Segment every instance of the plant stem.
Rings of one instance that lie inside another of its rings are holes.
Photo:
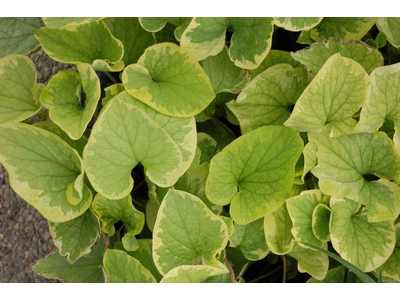
[[[208,114],[214,123],[215,123],[220,127],[229,135],[233,138],[236,139],[236,137],[234,133],[222,122],[216,118],[212,115],[209,109],[209,107],[207,107],[206,110]]]
[[[287,264],[287,262],[284,254],[283,256],[281,256],[283,263],[283,278],[282,283],[285,283],[286,281]]]
[[[227,266],[228,267],[231,279],[230,283],[231,281],[231,283],[235,283],[235,275],[233,269],[230,264],[226,257],[226,249],[224,249],[225,253],[224,257],[225,263]]]
[[[146,208],[146,206],[136,200],[132,197],[132,201],[136,204],[142,207],[142,208]]]
[[[119,83],[109,72],[104,72],[112,82],[116,84]]]

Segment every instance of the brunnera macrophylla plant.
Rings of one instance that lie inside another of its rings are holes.
[[[308,282],[349,282],[351,269],[363,281],[400,282],[400,73],[399,54],[400,18],[271,18],[50,18],[1,18],[0,77],[0,161],[8,171],[12,188],[48,220],[51,235],[58,250],[36,263],[32,270],[41,275],[69,282],[251,282],[250,263],[276,257],[292,261],[299,272],[310,274]],[[36,68],[27,55],[41,47],[55,61],[77,65],[77,71],[63,71],[54,76],[46,86],[36,82]],[[283,34],[296,37],[291,50],[279,50],[279,40]],[[45,115],[43,108],[50,113],[44,121],[33,123],[33,117]],[[110,85],[101,84],[100,76],[109,78]]]

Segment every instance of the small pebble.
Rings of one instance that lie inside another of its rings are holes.
[[[41,72],[37,72],[37,79],[40,80],[43,78],[43,74]]]
[[[45,241],[49,241],[51,237],[50,233],[49,232],[45,232],[44,236],[43,236]],[[1,236],[0,238],[1,240]]]

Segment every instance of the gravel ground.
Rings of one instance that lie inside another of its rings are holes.
[[[54,283],[60,281],[48,279],[38,275],[32,271],[32,266],[40,259],[45,257],[50,253],[56,250],[49,232],[47,220],[32,206],[26,202],[14,192],[9,183],[8,173],[4,167],[0,163],[0,283],[26,283],[30,282],[37,283]],[[68,70],[76,70],[75,66],[54,61],[42,49],[30,56],[36,67],[38,81],[46,85],[53,75],[61,71]]]

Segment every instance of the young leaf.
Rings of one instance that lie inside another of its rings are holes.
[[[239,247],[244,255],[248,260],[253,261],[260,260],[267,256],[270,251],[268,248],[265,237],[264,228],[264,220],[265,219],[261,218],[246,225],[234,224],[234,228],[232,236],[231,235],[229,247]]]
[[[330,221],[331,210],[327,205],[320,203],[314,209],[312,213],[312,231],[316,238],[323,242],[327,242],[330,241],[329,223]]]
[[[346,269],[347,268],[342,265],[338,266],[329,270],[328,271],[325,278],[323,280],[319,280],[313,277],[308,280],[307,283],[344,283]]]
[[[303,171],[301,177],[301,179],[304,183],[304,178],[308,172],[312,170],[317,164],[317,160],[316,153],[317,149],[315,143],[311,142],[308,142],[304,147],[303,151],[304,161],[304,166]]]
[[[139,58],[147,48],[155,44],[155,39],[152,34],[144,30],[139,23],[138,18],[134,17],[118,17],[116,18],[106,18],[104,21],[107,26],[110,30],[113,36],[122,42],[124,50],[124,54],[122,60],[126,66],[137,62]]]
[[[391,141],[385,133],[381,132],[344,135],[334,138],[329,137],[330,126],[327,126],[320,134],[309,133],[309,139],[316,144],[317,148],[318,165],[312,169],[312,173],[319,178],[319,187],[324,194],[330,195],[336,197],[353,199],[367,206],[369,221],[394,220],[399,213],[399,199],[396,195],[398,188],[400,169],[400,158]],[[382,180],[370,182],[363,177],[372,174],[386,180]],[[388,180],[394,180],[396,184],[388,182]],[[336,164],[331,164],[333,160]]]
[[[122,42],[113,37],[110,31],[102,20],[99,20],[94,22],[60,28],[53,29],[45,27],[34,31],[34,35],[40,42],[47,54],[55,60],[65,63],[73,64],[82,63],[92,64],[95,70],[99,70],[101,66],[107,69],[113,69],[106,67],[110,64],[115,64],[121,61],[124,51]],[[121,64],[119,70],[122,70],[124,64]]]
[[[176,267],[184,265],[194,265],[198,259],[201,259],[202,263],[210,266],[217,267],[216,255],[225,248],[228,241],[228,228],[224,221],[211,212],[199,198],[185,192],[170,189],[161,204],[154,229],[153,236],[153,258],[156,266],[160,273],[164,275]]]
[[[223,92],[238,93],[243,89],[250,80],[250,76],[249,72],[238,67],[231,61],[228,54],[230,52],[226,46],[218,55],[209,57],[204,60],[200,62],[200,64],[210,79],[213,89],[216,94]]]
[[[89,208],[92,198],[92,191],[83,183],[84,177],[83,162],[78,153],[59,137],[49,131],[25,124],[7,124],[0,125],[0,142],[2,146],[0,152],[0,161],[9,173],[11,186],[23,199],[33,206],[47,219],[54,222],[64,222],[80,216]]]
[[[106,246],[106,238],[101,233],[99,241],[93,248],[91,252],[78,259],[74,264],[70,264],[67,259],[60,255],[58,251],[55,251],[45,258],[39,260],[31,269],[40,275],[50,278],[60,279],[68,283],[104,283],[105,279],[101,267],[103,263],[103,256]]]
[[[228,108],[232,111],[239,121],[242,133],[243,134],[247,133],[259,127],[267,125],[282,125],[289,118],[292,107],[302,93],[305,87],[303,83],[303,71],[300,67],[295,69],[291,66],[286,64],[279,64],[269,68],[253,79],[239,95],[236,101],[232,101],[227,104]]]
[[[137,210],[133,205],[131,196],[129,195],[121,199],[115,200],[111,200],[104,197],[97,193],[92,204],[92,208],[99,217],[102,224],[102,230],[110,236],[112,236],[115,231],[114,224],[121,220],[122,220],[127,230],[127,234],[135,235],[139,234],[142,230],[144,225],[144,221],[145,217],[143,213]],[[129,249],[126,250],[130,251]]]
[[[323,18],[321,17],[274,17],[274,21],[276,26],[282,27],[287,30],[296,32],[305,30],[309,30],[317,25],[321,22]]]
[[[257,129],[236,139],[221,152],[214,156],[210,165],[210,172],[206,184],[206,195],[210,201],[218,205],[226,205],[231,203],[230,214],[234,221],[239,224],[246,224],[262,217],[280,207],[289,195],[293,182],[295,165],[301,153],[304,144],[297,131],[281,126],[265,126]]]
[[[229,56],[236,66],[245,69],[253,69],[257,68],[267,55],[271,47],[273,30],[273,18],[239,18],[224,17],[220,18],[202,17],[195,17],[191,22],[182,35],[181,46],[189,50],[195,57],[199,61],[200,61],[210,56],[214,56],[221,52],[225,45],[225,32],[230,26],[234,32],[231,38],[229,52]]]
[[[37,96],[43,89],[43,85],[36,84],[36,69],[33,63],[29,58],[22,55],[12,54],[0,59],[0,124],[10,122],[19,122],[28,118],[34,115],[40,110],[41,106]]]
[[[312,79],[316,76],[325,63],[333,54],[340,53],[341,56],[349,58],[359,63],[369,75],[375,69],[383,65],[383,56],[378,50],[360,41],[341,41],[333,38],[329,38],[315,43],[304,49],[291,53],[293,58],[306,66],[308,74]]]
[[[81,257],[91,252],[93,246],[100,236],[101,231],[100,224],[98,219],[91,209],[88,209],[84,214],[67,222],[57,223],[49,221],[49,229],[55,245],[61,255],[68,259],[68,261],[72,264]]]
[[[378,268],[387,260],[392,253],[395,246],[396,240],[393,221],[385,221],[372,223],[368,222],[367,217],[365,213],[357,213],[360,206],[356,201],[337,198],[331,198],[330,206],[332,210],[330,228],[332,245],[342,258],[353,264],[365,272],[369,272]]]
[[[43,17],[42,19],[45,24],[48,28],[58,28],[63,27],[80,25],[98,21],[99,20],[104,19],[104,17]]]
[[[387,38],[387,39],[394,47],[399,48],[400,46],[400,38],[398,34],[398,33],[400,29],[400,18],[398,17],[382,17],[377,20],[376,24],[380,32],[386,33],[385,34]]]
[[[354,131],[361,132],[373,132],[379,129],[383,125],[386,120],[394,122],[395,135],[394,139],[396,149],[400,150],[399,138],[400,118],[400,64],[393,64],[395,65],[386,66],[375,69],[370,76],[371,77],[372,85],[368,91],[368,97],[366,102],[361,111],[359,124],[358,122]]]
[[[183,33],[192,19],[192,17],[140,17],[139,20],[140,24],[146,31],[153,32],[157,32],[163,29],[167,23],[177,26],[174,32],[175,37],[179,42]]]
[[[137,64],[133,64],[126,67],[122,74],[122,81],[128,93],[150,106],[159,112],[170,116],[183,117],[189,117],[197,114],[207,107],[215,97],[210,81],[206,74],[199,64],[188,51],[172,43],[161,43],[147,48],[145,52],[139,59]]]
[[[270,50],[268,54],[259,66],[255,69],[249,70],[252,79],[270,67],[271,67],[278,64],[288,64],[292,66],[293,68],[304,67],[299,62],[292,58],[291,53],[289,52],[278,50]],[[305,69],[303,72],[306,73]]]
[[[107,282],[112,283],[156,283],[155,279],[151,272],[145,268],[143,266],[138,260],[130,256],[126,252],[119,250],[115,250],[107,249],[104,255],[103,266],[107,275]]]
[[[121,92],[125,90],[125,89],[122,83],[117,83],[119,84],[114,84],[105,88],[104,89],[105,95],[102,99],[102,103],[103,107],[115,96]]]
[[[311,29],[310,35],[313,40],[317,41],[333,37],[339,40],[358,40],[362,38],[374,25],[378,18],[372,17],[325,17],[317,26]]]
[[[308,190],[303,192],[298,196],[293,197],[286,200],[287,209],[293,223],[291,231],[292,234],[296,240],[312,244],[318,247],[322,247],[323,243],[314,235],[312,228],[312,218],[313,212],[316,206],[324,203],[324,194],[322,194],[320,190]]]
[[[392,254],[391,255],[387,261],[381,266],[382,274],[383,276],[392,278],[398,281],[400,281],[400,223],[395,224],[396,238],[396,244]]]
[[[161,281],[161,283],[197,283],[201,282],[207,278],[211,276],[215,276],[217,275],[229,273],[229,271],[226,267],[222,268],[218,268],[204,265],[184,265],[176,267],[170,271],[165,275]]]
[[[76,140],[82,136],[96,109],[98,101],[101,95],[100,81],[91,65],[84,63],[77,65],[79,73],[72,71],[66,71],[58,73],[51,79],[46,88],[42,92],[40,100],[44,107],[49,109],[50,119],[68,134],[71,139]],[[82,99],[82,89],[86,99]]]
[[[107,103],[94,126],[87,145],[83,154],[86,172],[90,181],[95,189],[105,197],[112,199],[119,199],[128,195],[133,187],[133,180],[131,176],[131,171],[140,161],[146,169],[146,175],[156,184],[163,187],[172,186],[189,167],[194,157],[196,144],[196,134],[194,118],[174,118],[161,114],[134,98],[125,91],[120,93]]]
[[[329,122],[334,124],[334,128],[352,117],[359,109],[366,100],[367,94],[367,88],[371,83],[369,78],[363,67],[353,60],[343,57],[339,53],[331,56],[326,62],[313,80],[304,91],[296,103],[290,117],[284,124],[284,125],[298,130],[320,132],[325,124]]]
[[[298,270],[303,273],[306,272],[315,278],[319,280],[323,280],[326,276],[328,270],[329,264],[329,259],[327,255],[309,248],[305,248],[301,246],[302,244],[295,243],[292,250],[287,254],[294,258],[298,261]]]
[[[40,47],[40,44],[33,34],[33,31],[44,26],[41,18],[37,17],[2,17],[0,20],[0,58],[4,57],[11,54],[19,54],[26,55],[36,48]]]
[[[265,216],[264,221],[264,228],[265,236],[268,247],[272,253],[279,255],[283,255],[291,251],[294,245],[294,241],[293,236],[291,232],[292,225],[292,221],[288,213],[287,208],[285,203],[280,208]]]

